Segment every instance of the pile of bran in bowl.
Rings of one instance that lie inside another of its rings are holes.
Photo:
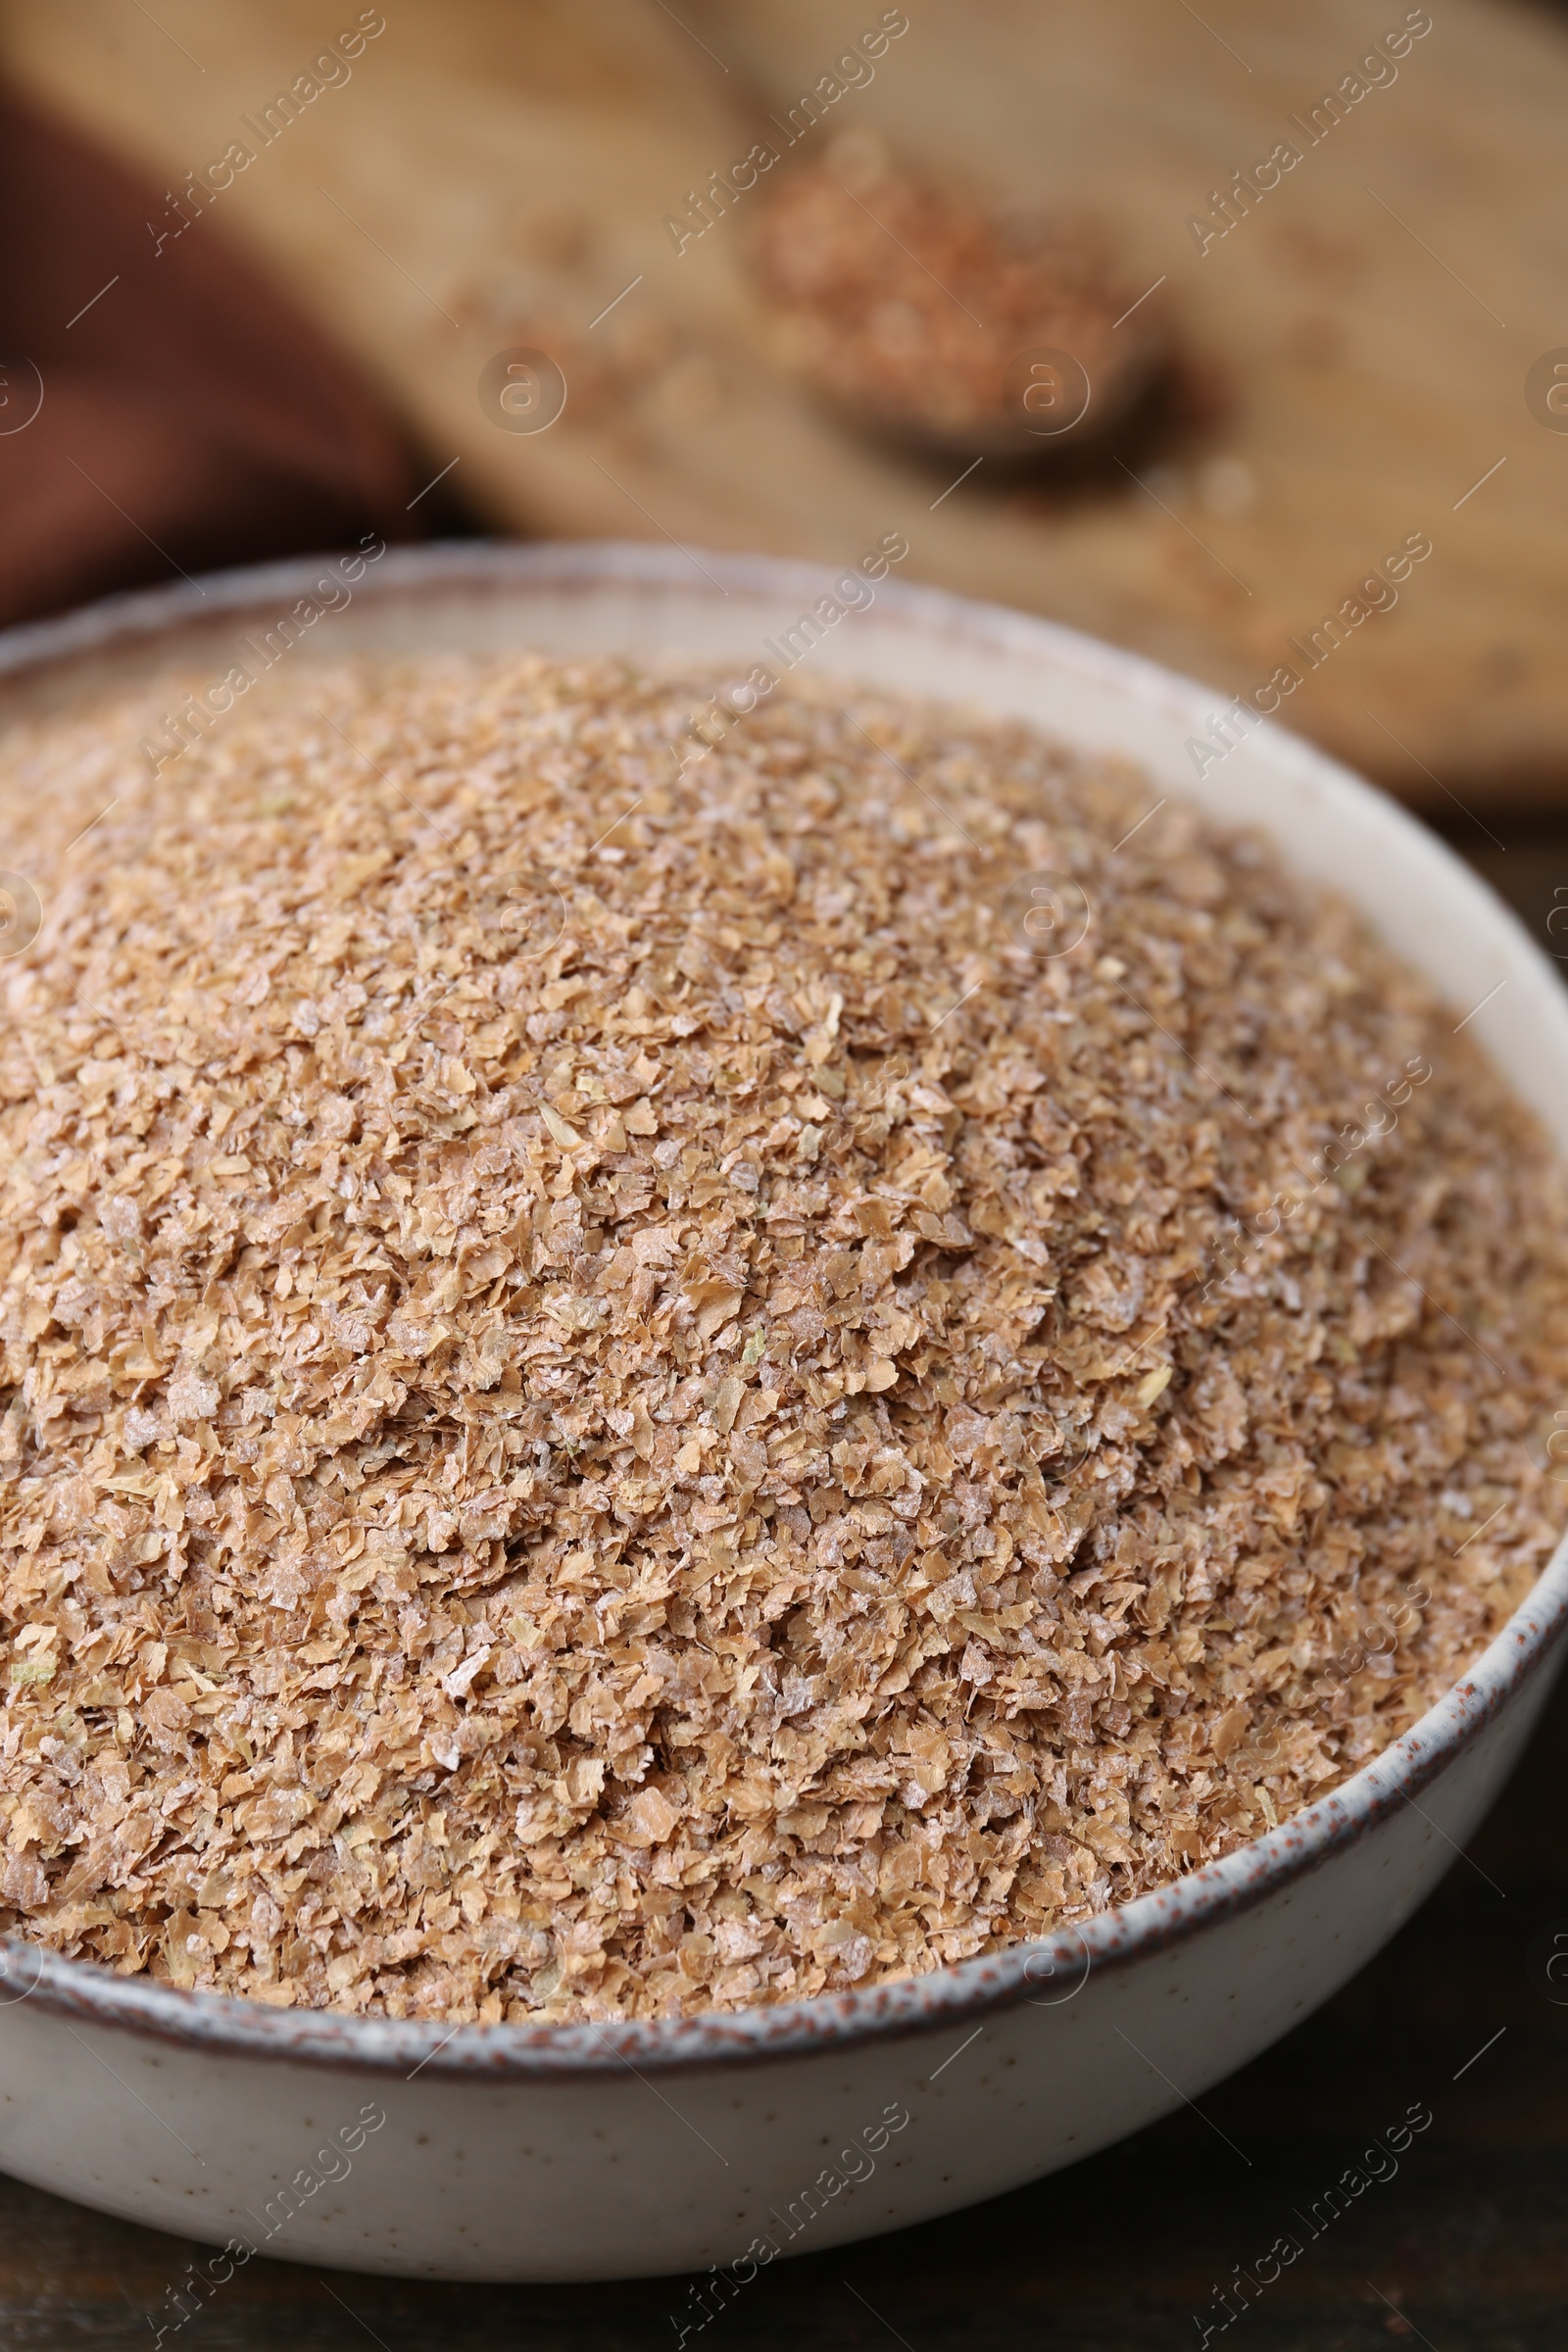
[[[1568,1369],[1563,1181],[1543,1135],[1446,1007],[1344,906],[1114,760],[1067,751],[1020,724],[866,692],[775,692],[696,759],[686,714],[718,685],[605,661],[436,654],[337,665],[148,772],[146,697],[16,730],[1,791],[10,863],[35,881],[43,928],[0,972],[0,1932],[173,1984],[393,2018],[542,2022],[681,2017],[877,1984],[1046,1936],[1237,1849],[1333,1788],[1413,1724],[1494,1637],[1554,1549],[1560,1494],[1539,1442]]]

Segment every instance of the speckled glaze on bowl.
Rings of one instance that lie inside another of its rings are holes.
[[[1432,1887],[1498,1789],[1544,1703],[1568,1615],[1568,1544],[1471,1673],[1401,1740],[1340,1789],[1243,1850],[1054,1939],[892,1984],[751,2012],[605,2028],[439,2026],[279,2010],[110,1974],[17,1944],[0,1948],[0,2169],[108,2211],[239,2250],[208,2273],[217,2290],[246,2249],[328,2266],[474,2279],[579,2279],[734,2265],[741,2285],[766,2261],[903,2226],[1011,2187],[1107,2144],[1242,2065],[1332,1992],[1387,1939]],[[807,658],[811,670],[956,700],[1143,762],[1154,787],[1269,832],[1290,863],[1356,899],[1392,946],[1438,983],[1491,1054],[1568,1149],[1568,994],[1506,908],[1434,838],[1390,802],[1283,730],[1264,724],[1199,783],[1187,740],[1204,733],[1216,697],[1141,660],[1040,621],[889,580],[872,605],[829,626]],[[287,659],[302,666],[357,650],[514,646],[749,667],[831,587],[831,577],[796,564],[630,546],[443,548],[386,556]],[[0,639],[0,719],[193,662],[221,675],[238,636],[271,626],[321,569],[290,563],[127,599]]]

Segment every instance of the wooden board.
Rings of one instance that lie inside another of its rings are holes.
[[[633,0],[410,3],[355,63],[352,82],[314,98],[186,234],[240,233],[390,391],[469,499],[501,527],[643,537],[849,560],[894,529],[911,544],[906,573],[1061,617],[1213,681],[1217,706],[1288,664],[1303,675],[1282,714],[1407,796],[1446,809],[1553,797],[1568,780],[1568,670],[1556,651],[1568,612],[1560,551],[1568,515],[1568,441],[1525,404],[1530,367],[1568,339],[1568,43],[1549,22],[1498,0],[1445,0],[1428,33],[1316,143],[1293,126],[1405,13],[1344,0],[1265,14],[1239,0],[1122,0],[1102,11],[1052,0],[925,0],[863,85],[835,102],[822,129],[875,126],[906,154],[979,175],[1001,194],[1090,208],[1114,223],[1131,282],[1161,287],[1213,394],[1212,416],[1137,458],[1142,486],[1113,468],[1068,497],[1007,485],[986,466],[948,497],[943,473],[858,440],[778,377],[745,274],[740,210],[677,254],[663,220],[834,64],[847,26],[837,0],[684,0],[679,17]],[[19,78],[175,184],[305,69],[331,21],[302,0],[163,0],[156,20],[110,0],[40,11],[12,0],[2,50]],[[569,385],[560,422],[534,435],[502,431],[476,390],[491,354],[526,344],[550,350]],[[1412,532],[1434,552],[1315,668],[1293,651]],[[1218,183],[1289,138],[1302,158],[1231,232],[1200,251],[1189,224]]]

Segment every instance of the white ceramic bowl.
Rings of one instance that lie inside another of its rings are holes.
[[[127,1978],[12,1944],[0,1987],[0,2168],[91,2205],[242,2252],[218,2259],[207,2277],[218,2292],[246,2247],[315,2265],[487,2279],[577,2279],[734,2265],[741,2285],[767,2260],[919,2221],[1041,2176],[1147,2123],[1250,2059],[1347,1981],[1426,1896],[1497,1791],[1546,1698],[1568,1609],[1568,1545],[1471,1674],[1396,1744],[1326,1799],[1241,1851],[1054,1939],[906,1982],[767,2010],[611,2029],[440,2026],[283,2011]],[[1396,806],[1286,732],[1264,725],[1199,783],[1187,739],[1202,735],[1217,698],[1140,660],[1057,627],[930,591],[883,582],[873,605],[833,624],[807,658],[812,670],[963,701],[1142,762],[1155,787],[1268,832],[1292,865],[1355,899],[1391,945],[1440,986],[1487,1050],[1568,1149],[1568,994],[1509,912],[1446,849]],[[831,583],[801,565],[637,547],[458,547],[387,556],[287,657],[304,664],[363,647],[534,646],[566,653],[688,654],[743,674]],[[74,705],[109,679],[144,677],[165,662],[213,662],[305,595],[322,566],[291,563],[128,599],[0,640],[0,719],[19,703]]]

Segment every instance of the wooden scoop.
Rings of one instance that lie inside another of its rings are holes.
[[[111,0],[33,10],[11,0],[2,53],[23,83],[184,189],[239,137],[255,155],[183,233],[242,235],[397,401],[456,488],[504,529],[665,540],[848,561],[902,533],[911,575],[1059,617],[1213,681],[1217,757],[1231,707],[1292,671],[1278,713],[1484,844],[1488,803],[1556,795],[1568,774],[1568,674],[1561,547],[1568,532],[1568,419],[1549,407],[1568,262],[1568,42],[1548,19],[1492,0],[1447,0],[1419,34],[1394,0],[1375,49],[1360,0],[1262,13],[1240,0],[1123,0],[1111,11],[1048,0],[922,0],[918,12],[871,9],[850,72],[839,0],[682,0],[676,12],[615,0],[590,11],[557,0],[404,0],[358,58],[265,142],[240,129],[309,78],[323,21],[298,0],[161,0],[152,16]],[[1157,447],[1055,486],[1024,484],[960,430],[961,460],[846,425],[777,362],[777,323],[752,282],[743,244],[765,175],[734,170],[763,140],[799,169],[845,131],[873,131],[917,172],[981,182],[991,204],[1102,219],[1133,300],[1167,303],[1206,391]],[[558,368],[565,403],[528,405]],[[1265,183],[1282,141],[1299,158]]]
[[[762,191],[750,242],[757,282],[772,320],[772,347],[781,364],[851,421],[927,456],[1044,462],[1102,443],[1146,394],[1164,355],[1163,315],[1113,274],[1102,234],[1081,221],[1042,222],[997,216],[958,183],[895,167],[883,143],[867,133],[835,139],[819,160],[774,173]]]

